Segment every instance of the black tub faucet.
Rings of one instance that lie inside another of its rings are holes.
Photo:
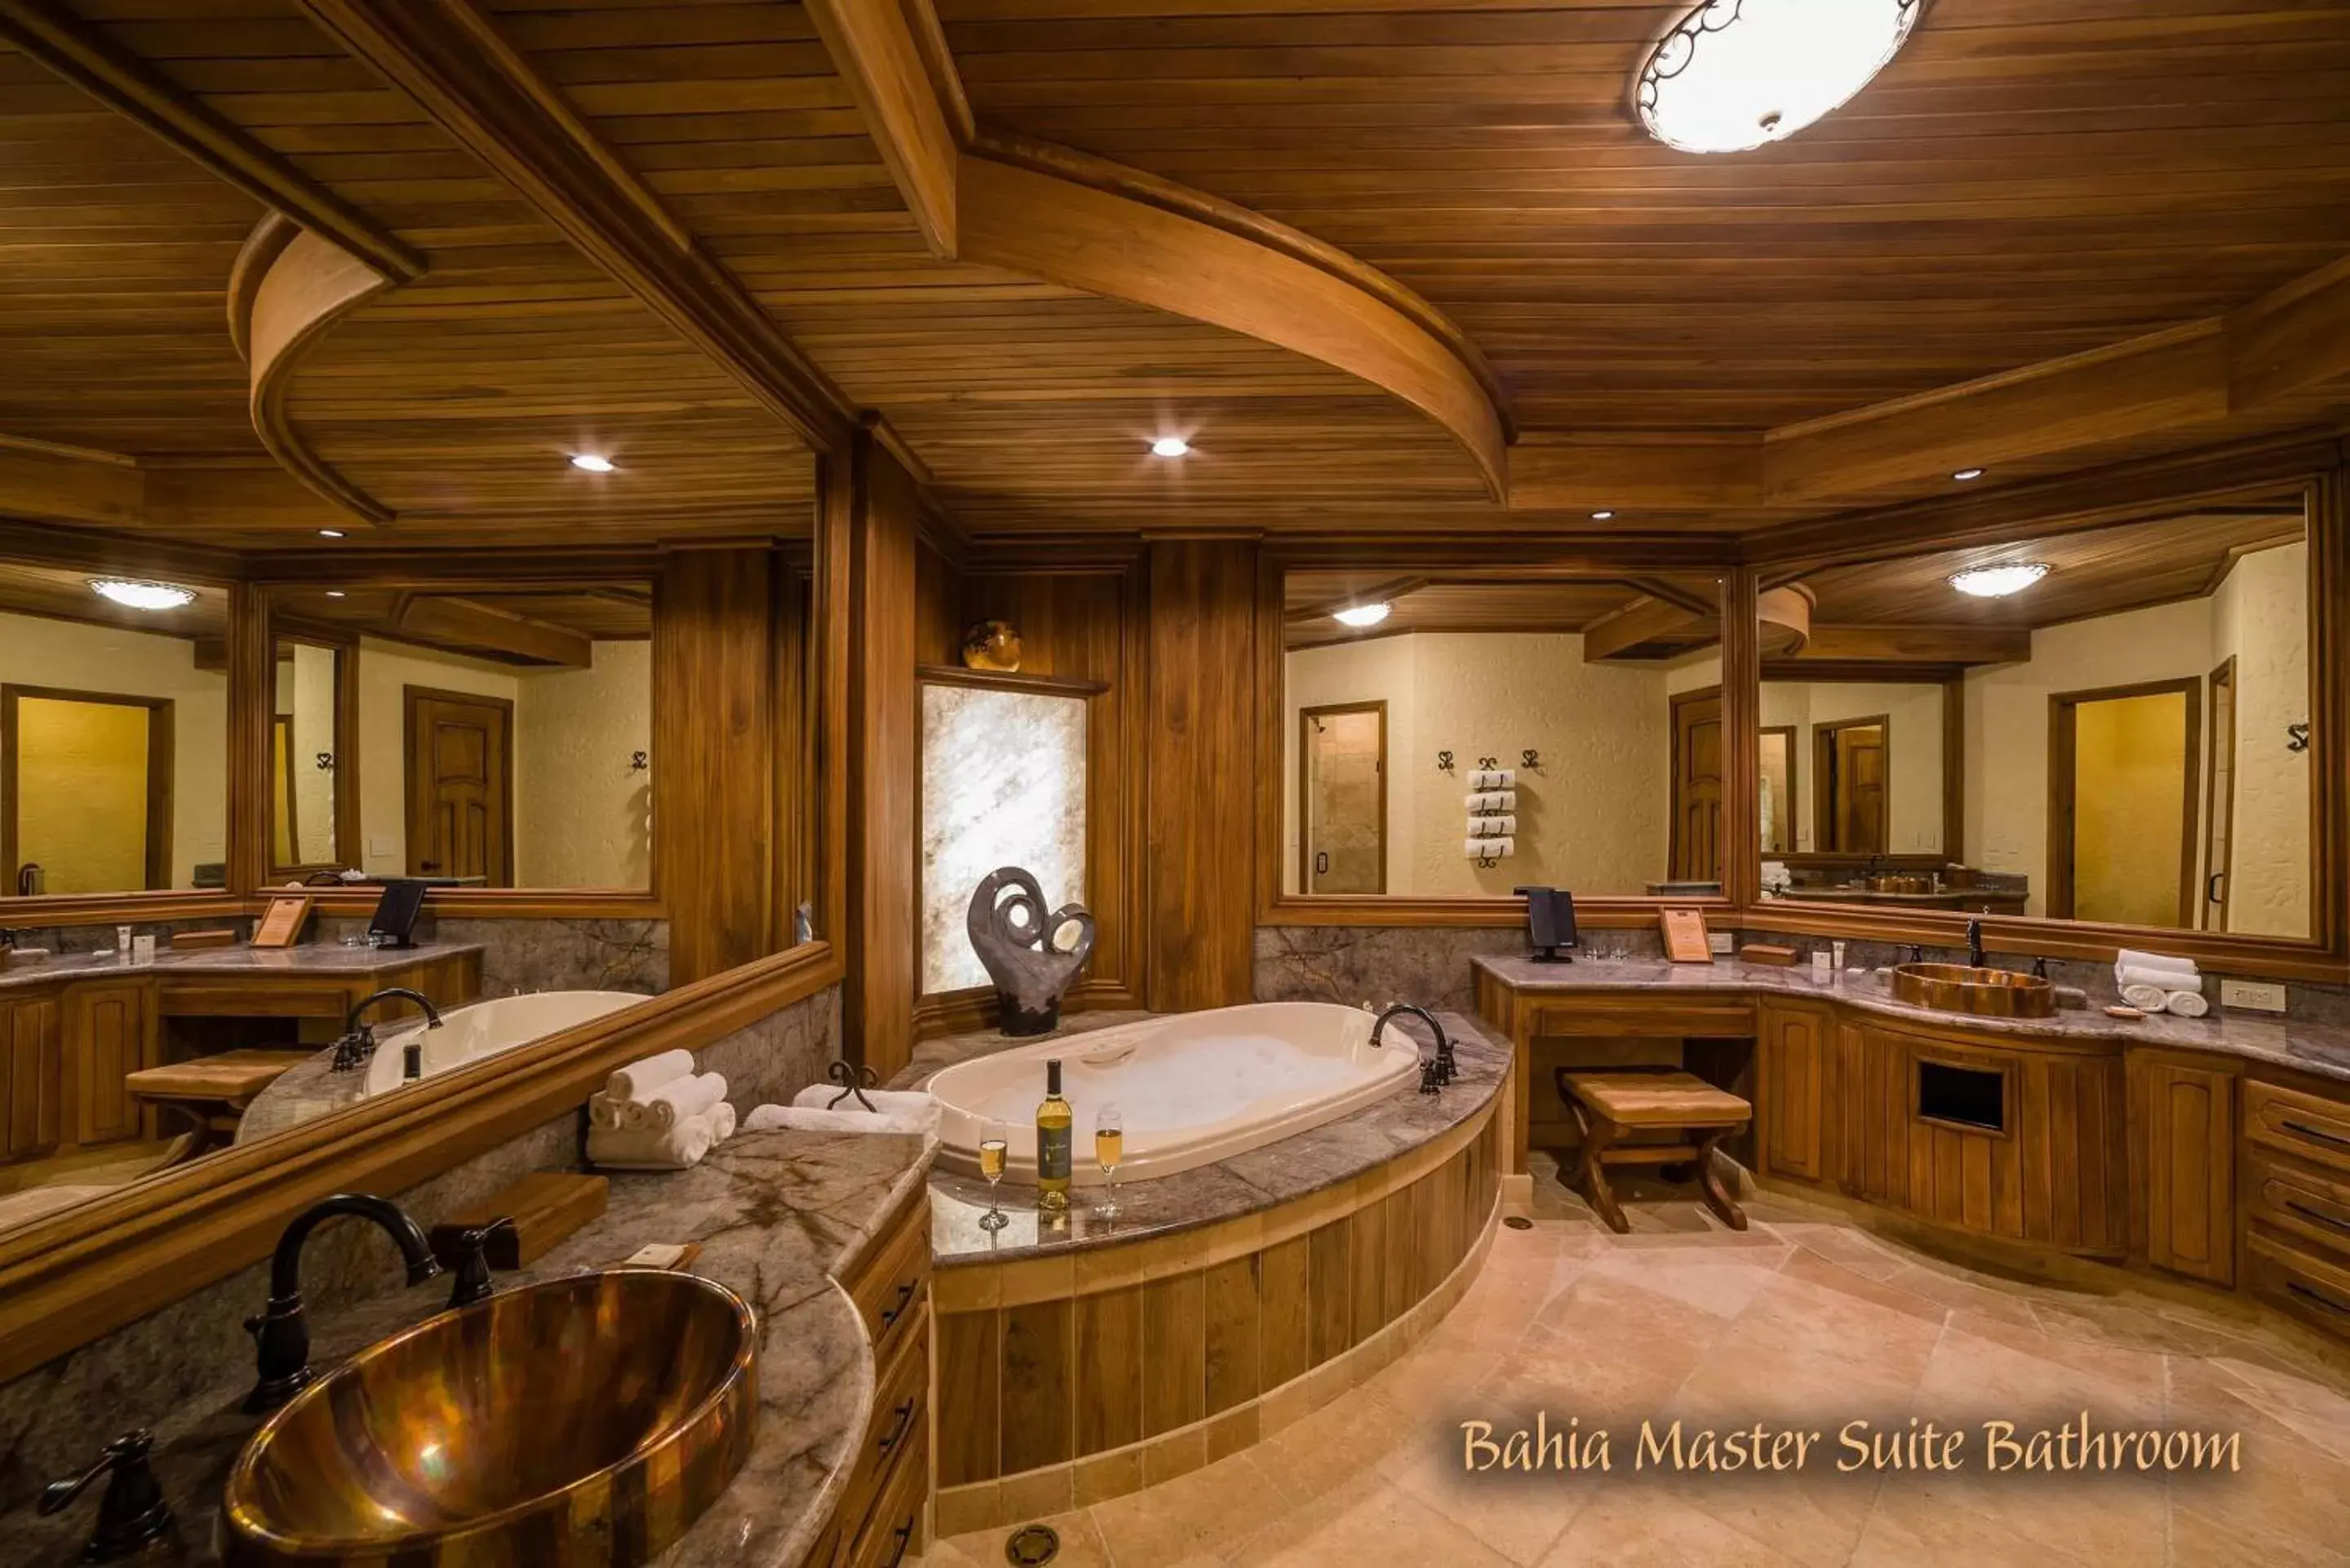
[[[349,1071],[368,1063],[377,1047],[371,1025],[361,1023],[361,1014],[377,1004],[391,999],[412,1001],[423,1011],[428,1030],[442,1027],[442,1019],[434,1002],[421,992],[402,986],[382,989],[355,1003],[347,1013],[346,1033],[336,1042],[330,1070],[338,1072]]]
[[[278,1408],[311,1381],[308,1333],[299,1280],[300,1253],[311,1232],[322,1220],[340,1215],[354,1215],[369,1220],[386,1231],[401,1251],[411,1286],[437,1276],[442,1272],[422,1231],[394,1201],[371,1194],[344,1193],[327,1198],[297,1215],[282,1234],[273,1257],[269,1299],[264,1313],[245,1321],[257,1345],[257,1382],[243,1407],[247,1413],[263,1414]]]
[[[1982,924],[1980,918],[1970,919],[1966,928],[1966,937],[1969,951],[1969,963],[1971,968],[1981,969],[1986,967],[1986,955],[1982,940]]]
[[[1441,1024],[1431,1012],[1416,1004],[1396,1002],[1379,1012],[1371,1031],[1370,1044],[1378,1047],[1387,1024],[1399,1013],[1410,1013],[1423,1021],[1433,1033],[1436,1053],[1431,1063],[1434,1082],[1439,1087],[1452,1081],[1457,1070],[1452,1046]]]

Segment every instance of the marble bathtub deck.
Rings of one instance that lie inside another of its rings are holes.
[[[2111,1018],[2095,1007],[2062,1011],[2045,1021],[1980,1018],[1918,1007],[1895,1000],[1883,974],[1842,971],[1822,983],[1806,967],[1751,964],[1731,960],[1702,965],[1645,960],[1580,960],[1571,964],[1537,963],[1526,958],[1480,957],[1472,961],[1478,970],[1527,994],[1553,994],[1705,991],[1837,1001],[1894,1020],[1944,1025],[2025,1038],[2112,1041],[2125,1044],[2207,1051],[2350,1083],[2350,1029],[2337,1024],[2260,1018],[2218,1010],[2200,1021],[2162,1014],[2134,1022]]]
[[[312,975],[367,975],[486,950],[481,943],[427,941],[407,949],[346,947],[338,943],[314,942],[286,949],[256,949],[244,945],[179,951],[164,945],[150,962],[124,961],[113,953],[68,952],[40,960],[13,960],[0,972],[0,992],[72,980],[180,974],[210,975],[264,975],[284,973]]]
[[[1119,1186],[1118,1218],[1105,1221],[1096,1210],[1102,1189],[1079,1188],[1067,1210],[1047,1215],[1037,1209],[1034,1189],[1005,1182],[994,1199],[1010,1223],[992,1233],[979,1223],[991,1206],[986,1181],[939,1169],[931,1175],[933,1263],[941,1269],[1041,1257],[1176,1233],[1266,1210],[1348,1180],[1454,1127],[1482,1111],[1492,1100],[1510,1065],[1511,1049],[1468,1017],[1437,1014],[1454,1046],[1459,1071],[1453,1084],[1433,1096],[1419,1093],[1416,1074],[1410,1085],[1361,1110],[1205,1167]],[[892,1082],[913,1086],[955,1061],[1035,1043],[1035,1037],[1010,1040],[992,1033],[956,1037]],[[1430,1042],[1418,1021],[1403,1018],[1389,1027],[1388,1043],[1426,1054]],[[1062,1033],[1078,1034],[1113,1020],[1130,1022],[1147,1013],[1080,1014]]]
[[[689,1172],[612,1176],[608,1212],[524,1270],[494,1276],[497,1289],[618,1264],[648,1242],[701,1242],[692,1272],[735,1289],[757,1311],[759,1424],[749,1462],[720,1500],[659,1562],[665,1568],[798,1568],[837,1500],[872,1407],[875,1371],[859,1315],[831,1273],[868,1242],[875,1228],[927,1174],[932,1145],[917,1137],[783,1131],[738,1135]],[[244,1341],[190,1347],[188,1354],[218,1361],[222,1377],[182,1415],[158,1427],[154,1465],[198,1563],[213,1563],[220,1492],[234,1459],[259,1422],[236,1409],[253,1380],[253,1345]],[[452,1282],[447,1276],[313,1319],[314,1363],[323,1373],[360,1348],[442,1310]],[[88,1532],[97,1501],[94,1491],[60,1517],[41,1521],[27,1508],[0,1518],[0,1563],[65,1563]],[[381,1244],[383,1278],[399,1278],[390,1247]]]
[[[1388,1563],[1441,1563],[1461,1568],[2340,1568],[2350,1554],[2350,1371],[2284,1324],[2223,1314],[2117,1283],[2114,1294],[2088,1294],[1982,1275],[1877,1238],[1829,1211],[1769,1196],[1750,1199],[1751,1231],[1728,1232],[1671,1189],[1627,1201],[1634,1232],[1612,1236],[1537,1154],[1534,1229],[1499,1231],[1482,1274],[1436,1332],[1363,1385],[1253,1448],[1149,1489],[1046,1520],[1062,1536],[1056,1568],[1356,1568]],[[1988,1478],[1970,1472],[1676,1477],[1629,1473],[1630,1443],[1642,1419],[1828,1430],[1851,1418],[2068,1418],[2085,1407],[2108,1422],[2242,1432],[2242,1469],[2235,1475]],[[1612,1430],[1613,1471],[1464,1477],[1458,1420],[1490,1419],[1503,1429],[1536,1410]],[[1008,1530],[933,1541],[922,1568],[998,1568]]]

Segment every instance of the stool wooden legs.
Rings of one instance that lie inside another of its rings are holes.
[[[1616,1141],[1621,1130],[1615,1124],[1590,1115],[1579,1100],[1571,1098],[1567,1102],[1582,1135],[1581,1157],[1575,1179],[1575,1185],[1610,1229],[1618,1233],[1628,1233],[1630,1226],[1609,1187],[1602,1157],[1608,1147]]]
[[[1710,1131],[1699,1144],[1694,1162],[1701,1196],[1707,1206],[1733,1231],[1743,1231],[1748,1229],[1748,1219],[1725,1187],[1714,1160],[1715,1147],[1735,1129],[1725,1127]]]

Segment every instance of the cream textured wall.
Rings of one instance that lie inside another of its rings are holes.
[[[1297,711],[1303,707],[1384,698],[1389,704],[1389,892],[1425,897],[1506,895],[1514,885],[1548,883],[1591,894],[1636,894],[1668,874],[1670,740],[1666,668],[1660,665],[1588,664],[1574,634],[1435,633],[1404,635],[1288,654],[1284,755],[1284,886],[1295,887],[1298,829],[1295,815]],[[1467,776],[1483,753],[1514,768],[1527,747],[1541,753],[1541,772],[1520,771],[1517,853],[1489,872],[1462,855]],[[1455,773],[1438,772],[1435,754],[1449,748],[1455,755]]]
[[[192,641],[163,635],[0,613],[0,682],[172,699],[174,706],[173,887],[191,888],[196,864],[225,862],[227,816],[226,678],[224,673],[196,670]],[[11,891],[15,868],[7,867]]]
[[[2287,750],[2287,726],[2309,720],[2307,546],[2296,543],[2243,556],[2212,597],[2215,668],[2227,656],[2237,659],[2238,714],[2232,850],[2228,928],[2236,932],[2301,937],[2310,929],[2310,753]]]
[[[1762,727],[1794,725],[1791,824],[1797,853],[1816,848],[1814,726],[1881,714],[1886,716],[1890,796],[1888,810],[1889,852],[1900,854],[1938,853],[1942,847],[1944,724],[1940,685],[1895,682],[1767,681],[1760,689]]]
[[[596,641],[589,670],[532,671],[520,677],[516,741],[517,881],[526,887],[641,888],[650,887],[650,817],[654,788],[652,773],[629,771],[631,753],[651,750],[650,641]]]
[[[295,846],[296,858],[304,865],[335,864],[333,770],[316,766],[316,753],[335,750],[335,649],[312,644],[281,642],[274,688],[276,712],[292,719],[293,776],[300,844]]]

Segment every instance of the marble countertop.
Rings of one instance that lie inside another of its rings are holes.
[[[1704,966],[1647,959],[1579,959],[1572,964],[1538,963],[1527,958],[1480,956],[1471,961],[1476,967],[1513,989],[1531,993],[1588,992],[1724,991],[1833,1000],[1891,1018],[2027,1038],[2096,1041],[2213,1052],[2350,1083],[2350,1027],[2219,1012],[2199,1020],[2158,1013],[2136,1022],[2113,1018],[2097,1006],[2062,1010],[2051,1019],[1999,1019],[1951,1013],[1897,1001],[1884,971],[1843,971],[1824,982],[1814,979],[1808,966],[1776,966],[1721,960]]]
[[[406,949],[346,947],[338,943],[314,942],[286,949],[256,949],[244,945],[182,950],[160,945],[152,961],[126,961],[113,951],[64,953],[39,960],[12,959],[0,973],[0,991],[80,979],[182,974],[254,976],[284,973],[308,975],[366,975],[484,950],[480,943],[426,941]]]
[[[775,1132],[740,1134],[685,1173],[612,1174],[608,1212],[523,1271],[494,1276],[499,1289],[618,1264],[649,1242],[702,1243],[692,1272],[734,1289],[757,1310],[759,1424],[749,1462],[723,1496],[658,1563],[664,1568],[798,1568],[845,1487],[874,1398],[875,1369],[859,1314],[832,1275],[868,1244],[882,1221],[927,1175],[933,1145],[922,1137]],[[252,1345],[242,1341],[191,1350],[219,1360],[224,1376],[209,1393],[156,1428],[155,1469],[182,1522],[190,1563],[217,1563],[218,1499],[235,1458],[259,1422],[236,1408],[254,1380]],[[447,1276],[313,1319],[314,1363],[323,1373],[357,1351],[440,1310],[451,1285]],[[41,1520],[28,1507],[0,1518],[0,1562],[33,1563],[69,1562],[94,1519],[95,1494],[57,1518]]]
[[[990,1204],[986,1181],[938,1170],[931,1175],[933,1265],[941,1268],[998,1262],[1127,1242],[1201,1227],[1268,1210],[1346,1180],[1430,1140],[1481,1112],[1493,1097],[1510,1064],[1511,1049],[1467,1017],[1438,1014],[1454,1045],[1459,1071],[1454,1083],[1434,1096],[1419,1094],[1416,1081],[1388,1098],[1337,1119],[1195,1169],[1119,1185],[1118,1219],[1104,1222],[1093,1210],[1104,1189],[1081,1188],[1067,1210],[1048,1215],[1036,1209],[1035,1189],[1004,1183],[996,1198],[1010,1224],[991,1233],[979,1225]],[[1418,1021],[1400,1017],[1389,1032],[1407,1031],[1423,1054],[1430,1041]],[[1001,1049],[1035,1043],[997,1037]]]

